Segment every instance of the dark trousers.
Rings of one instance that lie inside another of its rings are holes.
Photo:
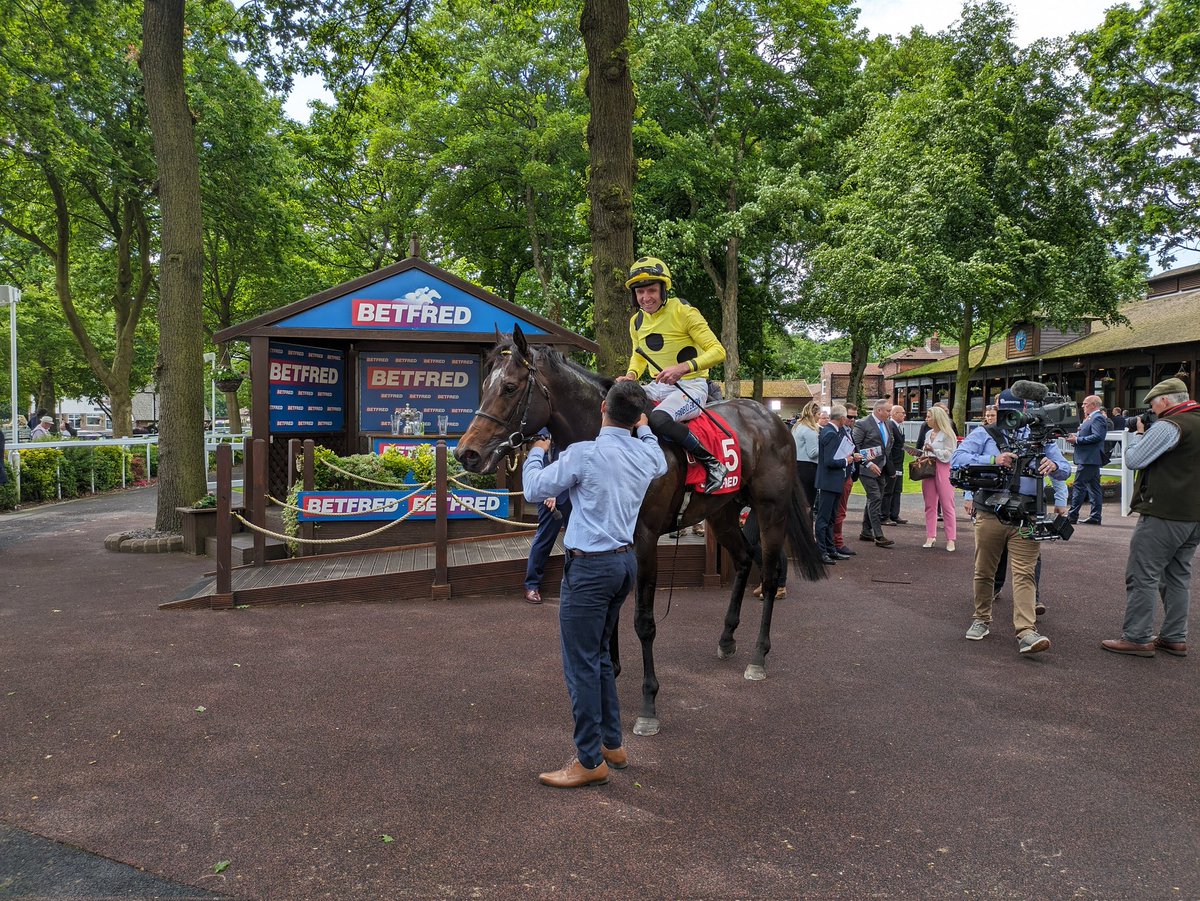
[[[1073,489],[1072,501],[1068,511],[1068,517],[1072,520],[1076,520],[1079,516],[1085,494],[1090,503],[1089,520],[1101,521],[1103,500],[1100,482],[1100,466],[1096,464],[1080,464],[1077,469]]]
[[[543,504],[539,504],[537,528],[530,548],[524,585],[527,590],[540,590],[546,563],[561,529],[567,526],[572,506],[566,494],[557,498],[556,513],[552,512]]]
[[[756,513],[752,508],[743,527],[743,534],[750,546],[753,560],[766,580],[763,571],[763,558],[761,544],[761,537],[757,521]],[[777,567],[777,587],[786,587],[787,569],[787,559],[786,548],[781,547]]]
[[[834,534],[834,522],[843,493],[836,491],[820,490],[817,497],[816,540],[822,553],[830,556],[834,555],[838,546]]]
[[[810,509],[815,505],[817,493],[815,486],[815,482],[817,470],[817,464],[809,461],[797,461],[796,468],[798,481],[804,493],[804,502]]]
[[[874,477],[867,475],[861,475],[860,480],[866,493],[867,501],[863,516],[861,535],[871,534],[876,538],[884,538],[882,527],[882,505],[884,488],[887,480],[886,476]]]
[[[900,520],[901,497],[903,490],[903,475],[899,467],[895,476],[891,479],[885,492],[882,503],[882,516],[884,520]]]
[[[636,555],[629,551],[625,553],[566,558],[559,613],[562,658],[565,681],[571,701],[574,724],[574,740],[579,761],[590,770],[602,761],[601,743],[610,748],[622,747],[619,705],[610,648],[621,605],[636,583]]]

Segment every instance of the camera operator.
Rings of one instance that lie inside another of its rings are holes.
[[[994,580],[1001,555],[1007,549],[1012,574],[1013,622],[1020,653],[1039,653],[1049,648],[1050,640],[1036,631],[1036,584],[1035,573],[1040,556],[1040,542],[1024,537],[1018,524],[1001,521],[998,508],[990,502],[996,492],[975,491],[973,505],[976,516],[973,594],[975,616],[965,638],[978,641],[989,634],[994,596]],[[985,426],[971,431],[953,454],[950,467],[955,470],[971,466],[999,466],[1011,468],[1021,463],[1022,457],[1011,449],[1012,443],[1028,437],[1029,431],[1025,426],[1016,429]],[[1054,439],[1048,435],[1034,457],[1021,464],[1035,469],[1019,473],[1019,497],[1034,502],[1040,495],[1043,478],[1047,476],[1060,483],[1071,475],[1071,466],[1061,454]],[[1028,399],[1010,391],[1004,391],[997,405],[1003,409]]]
[[[1200,542],[1200,405],[1190,399],[1185,382],[1172,377],[1155,385],[1145,397],[1157,419],[1148,427],[1143,416],[1136,421],[1137,439],[1132,438],[1124,462],[1137,473],[1130,509],[1140,514],[1131,539],[1126,571],[1127,604],[1121,639],[1101,641],[1105,651],[1153,658],[1157,649],[1176,656],[1185,656],[1192,559]],[[1164,610],[1163,621],[1157,637],[1153,633],[1154,610],[1160,596]]]

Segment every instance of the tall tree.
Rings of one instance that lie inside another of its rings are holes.
[[[1002,338],[1015,323],[1033,319],[1064,326],[1090,316],[1116,321],[1119,301],[1131,294],[1142,267],[1138,257],[1118,255],[1090,197],[1082,153],[1068,139],[1078,100],[1064,76],[1065,59],[1044,43],[1020,51],[1012,41],[1013,22],[1000,3],[966,5],[960,24],[928,47],[934,55],[925,74],[901,91],[883,97],[847,149],[850,173],[829,212],[829,244],[814,256],[813,279],[817,301],[833,326],[871,338],[897,321],[953,339],[961,347],[953,409],[957,422],[966,421],[967,383],[992,341]]]
[[[188,105],[184,75],[184,0],[144,0],[141,66],[158,171],[158,192],[161,210],[160,292],[158,319],[160,342],[155,378],[161,398],[159,453],[160,482],[156,526],[165,530],[177,530],[180,516],[175,507],[186,506],[204,495],[207,485],[203,449],[198,444],[204,421],[202,300],[203,244],[199,165],[192,114]]]
[[[1105,210],[1124,239],[1156,252],[1163,265],[1171,263],[1177,250],[1200,251],[1200,5],[1194,0],[1147,0],[1139,5],[1118,5],[1109,10],[1102,26],[1078,38],[1076,59],[1087,80],[1087,99],[1093,118],[1086,123],[1092,135],[1095,183],[1105,200]]]
[[[588,66],[585,89],[591,106],[586,135],[589,154],[588,191],[595,334],[600,350],[597,361],[600,372],[621,373],[628,359],[628,331],[629,295],[623,284],[634,257],[633,218],[634,153],[633,140],[634,94],[628,59],[629,7],[627,0],[583,0],[580,28],[587,52]]]

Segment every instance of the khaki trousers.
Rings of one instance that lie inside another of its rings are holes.
[[[1040,554],[1039,542],[1021,538],[1016,528],[1002,523],[991,513],[979,511],[975,526],[974,595],[974,617],[986,623],[991,623],[996,569],[1003,550],[1007,547],[1010,567],[1013,598],[1013,626],[1018,637],[1035,628],[1036,567]]]

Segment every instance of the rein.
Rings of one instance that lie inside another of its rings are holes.
[[[530,360],[518,357],[519,361],[527,367],[528,373],[526,391],[519,412],[520,422],[519,429],[510,433],[506,440],[499,445],[497,449],[502,452],[509,450],[517,450],[527,442],[535,438],[537,434],[529,435],[525,432],[529,410],[535,384],[542,393],[552,414],[553,406],[549,391],[537,378],[537,369]],[[511,416],[506,421],[481,409],[476,409],[474,416],[486,419],[506,428],[510,426]],[[512,350],[501,350],[501,355],[512,356]]]

